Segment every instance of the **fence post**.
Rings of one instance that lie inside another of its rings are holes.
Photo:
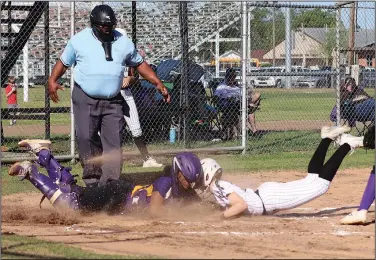
[[[44,8],[45,6],[44,13],[44,33],[45,55],[45,60],[44,64],[45,76],[48,80],[49,74],[50,76],[49,65],[49,57],[50,59],[49,52],[49,2],[46,2]],[[45,139],[50,139],[50,99],[48,91],[48,84],[46,80],[45,87]]]
[[[70,153],[72,157],[72,163],[75,163],[75,123],[73,109],[73,103],[72,98],[71,98],[70,103],[71,107],[70,112],[71,121],[70,138]],[[71,19],[70,27],[70,31],[71,37],[73,37],[75,33],[75,2],[71,2],[70,7],[70,21]],[[70,76],[70,84],[71,96],[72,96],[73,91],[74,87],[74,66],[71,67]]]
[[[137,3],[136,1],[132,1],[132,37],[133,45],[134,43],[136,50],[137,48]]]
[[[286,38],[285,45],[285,61],[286,71],[287,73],[291,73],[291,11],[290,7],[286,7],[285,20],[285,26],[286,24],[285,33],[285,40]],[[286,88],[291,88],[291,76],[287,76],[286,79]]]
[[[184,93],[183,98],[184,123],[184,132],[183,136],[184,140],[184,145],[185,149],[190,147],[190,115],[189,103],[188,90],[188,64],[189,60],[188,53],[189,46],[188,45],[188,19],[187,2],[185,1],[183,2],[179,2],[179,13],[180,27],[181,49],[182,54],[181,63],[181,90]]]
[[[2,120],[1,119],[3,115],[2,116],[2,111],[0,108],[0,131],[1,129],[0,145],[2,146],[4,142],[4,133],[2,124]],[[2,35],[2,29],[0,25],[0,41],[1,43],[3,38]],[[3,103],[3,95],[0,95],[0,104],[2,107]],[[2,71],[2,60],[0,57],[0,71]],[[2,81],[2,73],[0,73],[0,85]],[[0,4],[0,13],[2,13],[2,4]],[[0,160],[0,167],[2,163]]]
[[[246,125],[247,119],[247,83],[246,79],[247,69],[247,65],[248,57],[247,59],[248,47],[247,41],[248,25],[248,19],[247,4],[246,2],[242,2],[242,116],[241,114],[242,120],[242,144],[241,144],[243,149],[242,153],[245,154],[247,150],[247,123]]]
[[[341,78],[340,71],[340,22],[341,17],[340,12],[340,7],[337,7],[336,12],[336,71],[337,75],[336,76],[336,125],[339,126],[341,118],[340,117],[340,76]]]

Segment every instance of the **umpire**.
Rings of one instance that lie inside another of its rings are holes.
[[[72,94],[73,109],[79,154],[83,170],[83,180],[87,186],[105,185],[107,181],[119,179],[122,166],[121,137],[124,124],[124,114],[129,113],[124,106],[124,101],[120,93],[124,72],[126,66],[135,67],[142,76],[156,86],[167,103],[171,100],[167,89],[151,68],[138,53],[130,39],[115,30],[116,20],[115,13],[109,5],[99,5],[94,7],[90,15],[91,28],[86,28],[75,35],[69,40],[60,58],[56,63],[48,80],[49,95],[56,104],[59,100],[57,90],[65,90],[56,82],[64,74],[68,67],[74,66],[74,88]],[[98,165],[90,163],[88,159],[101,154],[111,153],[111,162]],[[97,135],[100,130],[101,136]]]

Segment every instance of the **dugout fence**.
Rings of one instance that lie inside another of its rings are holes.
[[[253,154],[271,152],[310,150],[315,144],[321,125],[349,123],[349,118],[355,117],[354,133],[361,134],[364,126],[374,122],[374,105],[366,106],[357,110],[345,108],[341,102],[341,84],[347,76],[354,77],[357,84],[372,96],[375,88],[375,2],[346,2],[335,5],[319,5],[302,1],[298,4],[274,1],[266,2],[204,2],[200,1],[180,2],[120,2],[12,2],[2,1],[1,6],[1,95],[2,143],[7,149],[2,155],[2,162],[11,162],[31,158],[16,145],[18,141],[28,138],[49,138],[54,144],[54,152],[58,158],[69,160],[77,157],[70,95],[73,84],[72,72],[68,70],[60,82],[67,88],[64,92],[59,92],[60,102],[56,104],[50,102],[46,89],[48,76],[70,37],[89,25],[89,13],[96,4],[105,3],[113,7],[118,19],[117,27],[125,30],[147,62],[153,65],[158,75],[169,89],[172,96],[172,104],[164,104],[152,85],[140,77],[132,90],[140,116],[142,129],[152,154],[169,153],[185,150],[201,152],[236,151]],[[222,92],[217,87],[223,82],[226,70],[231,67],[236,71],[240,97],[226,100],[215,95]],[[10,76],[14,76],[18,87],[18,109],[8,105],[4,88]],[[138,155],[129,130],[125,126],[123,144],[124,155]],[[354,116],[362,110],[362,117]],[[261,99],[257,101],[257,94],[261,94]]]

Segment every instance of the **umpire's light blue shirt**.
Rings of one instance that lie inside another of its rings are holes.
[[[94,35],[91,28],[86,28],[72,37],[69,41],[62,54],[60,59],[64,65],[69,67],[75,64],[74,73],[74,80],[82,89],[88,95],[95,98],[111,98],[117,95],[121,89],[124,72],[126,66],[137,66],[143,62],[143,58],[139,55],[132,42],[127,36],[123,35],[119,31],[114,31],[115,35],[115,39],[112,43],[112,55],[113,61],[107,61],[102,44]]]

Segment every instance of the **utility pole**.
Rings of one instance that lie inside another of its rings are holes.
[[[355,16],[356,4],[354,1],[351,5],[350,22],[350,33],[348,41],[348,65],[350,66],[354,64],[354,54],[355,36]]]
[[[286,7],[285,10],[285,26],[286,24],[285,33],[285,68],[287,73],[290,73],[291,71],[291,51],[292,47],[291,42],[291,9],[288,7]],[[286,88],[291,88],[291,76],[287,76],[286,81]]]

